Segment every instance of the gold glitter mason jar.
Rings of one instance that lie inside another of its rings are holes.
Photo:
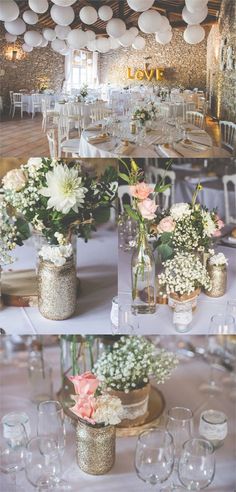
[[[107,473],[112,467],[115,461],[115,445],[116,433],[115,426],[110,426],[92,425],[79,418],[77,425],[76,432],[76,445],[77,463],[81,470],[88,474],[95,475],[102,475]]]
[[[222,265],[211,265],[208,261],[207,266],[207,271],[209,275],[211,282],[212,286],[210,290],[206,291],[205,292],[207,296],[211,297],[215,297],[215,298],[223,296],[226,292],[227,284],[227,268],[226,264]]]
[[[65,264],[61,266],[57,266],[51,262],[41,259],[40,258],[38,272],[38,305],[40,313],[46,318],[53,320],[62,320],[70,318],[74,314],[76,307],[76,270],[73,257],[72,257],[67,260]]]

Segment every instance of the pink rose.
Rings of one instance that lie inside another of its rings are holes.
[[[141,214],[144,219],[152,220],[155,218],[155,214],[157,207],[155,200],[153,200],[146,198],[148,199],[141,201],[143,202],[138,203],[138,207]]]
[[[92,424],[95,424],[95,420],[93,418],[96,408],[96,399],[90,396],[80,397],[76,396],[78,397],[73,398],[77,400],[74,406],[70,408],[70,412],[71,410],[76,416],[89,422]]]
[[[16,192],[17,192],[24,188],[27,182],[27,177],[23,170],[21,169],[12,169],[4,176],[2,180],[4,188],[11,191]]]
[[[69,380],[74,384],[75,392],[77,394],[83,397],[83,396],[88,395],[94,395],[94,394],[96,390],[99,385],[99,381],[96,377],[95,375],[90,372],[85,372],[84,374],[75,376],[69,376]]]
[[[131,186],[130,187],[130,192],[132,196],[139,199],[140,200],[144,200],[151,194],[153,190],[149,187],[149,185],[144,182]]]
[[[219,229],[215,230],[215,232],[213,233],[213,237],[220,237],[221,235],[221,233]]]
[[[175,224],[176,225],[172,218],[173,217],[168,216],[164,218],[163,218],[158,225],[157,229],[160,234],[161,234],[164,232],[173,232],[175,228]]]
[[[213,237],[219,237],[221,236],[221,232],[220,231],[224,226],[225,224],[224,223],[216,213],[216,224],[217,228],[215,232],[213,233]]]

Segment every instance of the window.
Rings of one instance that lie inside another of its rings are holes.
[[[71,57],[70,87],[71,90],[81,88],[82,85],[86,84],[90,87],[94,87],[97,82],[97,54],[95,53],[83,50],[74,50]]]

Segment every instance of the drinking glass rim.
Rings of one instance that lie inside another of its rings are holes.
[[[64,410],[63,409],[63,408],[59,400],[46,400],[38,403],[38,408],[37,406],[38,413],[44,413],[40,410],[40,406],[43,406],[45,404],[52,403],[56,404],[55,403],[61,408],[59,408],[54,411],[50,411],[49,414],[56,414]]]
[[[194,438],[188,440],[183,443],[183,448],[186,449],[186,445],[195,441],[201,442],[205,444],[207,444],[210,456],[215,454],[215,451],[212,443],[208,440],[207,439],[194,437]],[[198,456],[196,454],[192,452],[191,454],[194,456]]]
[[[167,413],[169,419],[179,421],[186,422],[191,420],[192,418],[193,420],[193,411],[190,409],[186,407],[180,407],[176,406],[169,409]],[[174,409],[177,409],[186,410],[190,413],[190,417],[188,418],[180,418],[174,417],[170,415],[170,411]]]
[[[147,429],[143,431],[143,432],[139,434],[138,438],[138,442],[142,443],[145,447],[147,444],[142,442],[142,439],[144,436],[153,432],[161,433],[164,434],[169,438],[170,444],[173,444],[173,437],[170,432],[165,429],[161,429],[153,427],[154,428]],[[148,446],[151,449],[157,449],[158,447],[159,446],[154,447]]]
[[[218,313],[214,314],[211,318],[211,322],[215,321],[214,320],[214,319],[222,317],[222,319],[223,317],[225,322],[227,318],[230,318],[230,322],[235,323],[235,321],[234,317],[230,314],[221,313]]]
[[[212,422],[205,417],[204,413],[204,411],[201,415],[201,419],[205,422],[210,425],[221,425],[225,423],[227,423],[227,418],[226,414],[222,411],[217,411],[219,413],[223,416],[224,416],[224,420],[223,418],[222,421],[218,422]],[[211,411],[211,412],[215,411],[214,409],[210,409],[205,412],[206,413]]]
[[[57,443],[55,439],[50,438],[46,436],[35,436],[33,437],[27,442],[26,447],[28,451],[33,452],[29,449],[31,444],[38,441],[39,442],[43,440],[51,441],[51,442],[55,443],[56,447],[57,445]],[[40,450],[40,447],[39,448]]]

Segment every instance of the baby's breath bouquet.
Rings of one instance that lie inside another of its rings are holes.
[[[170,377],[172,371],[178,363],[178,361],[174,354],[161,349],[157,350],[153,343],[149,341],[144,337],[131,336],[127,337],[123,336],[113,345],[110,352],[102,354],[95,365],[93,371],[100,381],[102,387],[112,390],[124,391],[126,394],[135,389],[143,388],[148,383],[150,378],[154,378],[157,383],[162,383]]]
[[[14,209],[16,214],[22,217],[32,226],[34,230],[46,237],[49,243],[57,245],[63,245],[70,241],[71,235],[76,232],[78,236],[87,239],[92,228],[93,230],[97,211],[102,207],[108,208],[115,197],[117,187],[116,178],[116,171],[112,168],[107,168],[104,174],[98,178],[93,178],[81,170],[81,165],[77,160],[67,163],[62,160],[54,160],[46,158],[32,158],[19,168],[9,171],[3,179],[3,188],[6,202]]]
[[[199,258],[192,254],[185,252],[178,252],[173,259],[167,260],[164,264],[164,272],[158,276],[160,286],[166,287],[165,288],[167,295],[176,294],[180,296],[187,294],[188,295],[195,291],[195,290],[203,287],[207,290],[209,290],[211,286],[210,278],[205,267],[203,265]]]
[[[134,119],[139,121],[142,126],[144,126],[147,121],[154,120],[156,116],[157,110],[157,108],[154,102],[150,101],[149,101],[145,107],[137,107],[134,112],[133,115],[133,117]]]
[[[12,263],[13,259],[10,253],[18,245],[22,245],[24,240],[28,238],[29,234],[29,230],[27,224],[21,219],[17,218],[13,215],[11,215],[11,211],[3,199],[0,203],[0,267],[9,263]]]

